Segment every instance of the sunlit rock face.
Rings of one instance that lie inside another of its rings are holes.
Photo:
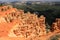
[[[45,18],[42,14],[42,17],[41,15],[39,19],[37,16],[38,15],[28,13],[27,14],[23,14],[18,17],[17,19],[19,19],[19,22],[14,26],[13,27],[10,31],[8,35],[10,37],[14,37],[12,36],[17,37],[25,37],[27,39],[31,37],[35,37],[39,36],[37,37],[44,35],[46,35],[46,31],[45,26],[46,28],[45,23]],[[20,21],[21,21],[21,22],[20,23]],[[14,34],[14,35],[13,36],[13,34]]]
[[[56,19],[57,23],[58,29],[60,29],[60,19],[58,18]]]
[[[54,23],[53,23],[51,28],[52,28],[53,31],[60,31],[60,19],[58,17]]]
[[[46,21],[45,23],[45,18],[42,14],[39,18],[36,14],[31,14],[30,12],[24,13],[24,10],[19,10],[15,8],[11,7],[13,6],[7,5],[9,6],[4,6],[0,7],[0,39],[3,40],[7,39],[8,40],[46,40],[50,38],[52,36],[58,33],[60,33],[60,19],[57,19],[56,22],[52,23],[52,25],[50,30],[47,34],[46,29],[46,23],[45,25]]]

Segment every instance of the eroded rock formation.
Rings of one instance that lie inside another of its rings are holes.
[[[53,23],[50,31],[47,33],[46,30],[45,17],[42,15],[38,18],[36,14],[31,14],[30,12],[24,13],[24,11],[23,10],[19,10],[15,8],[13,8],[13,7],[9,5],[10,6],[4,6],[0,7],[0,37],[18,37],[16,38],[21,37],[22,37],[26,39],[27,40],[46,40],[51,36],[57,33],[60,33],[60,19],[56,19],[56,22]],[[19,38],[19,40],[20,40],[20,39]]]

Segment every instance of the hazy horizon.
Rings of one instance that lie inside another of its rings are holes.
[[[60,0],[0,0],[0,1],[4,2],[8,2],[19,1],[58,1],[59,3]]]

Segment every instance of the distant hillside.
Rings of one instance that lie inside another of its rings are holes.
[[[42,3],[42,4],[34,4],[35,2],[32,1],[29,1],[29,2],[32,2],[31,4],[30,3],[27,4],[27,3],[21,3],[20,1],[14,1],[14,2],[11,2],[12,3],[8,2],[8,3],[3,3],[4,5],[12,5],[15,8],[24,10],[25,14],[27,12],[30,11],[31,13],[34,13],[38,15],[38,18],[40,15],[44,15],[46,17],[46,22],[48,22],[48,23],[51,26],[52,23],[53,22],[55,21],[56,18],[60,18],[60,2],[52,2],[53,5],[50,4],[51,2],[47,2],[47,3]],[[28,2],[28,1],[27,2]],[[37,1],[38,2],[38,1]],[[32,4],[33,3],[33,4]],[[55,3],[56,3],[56,4]],[[50,20],[50,21],[49,21]]]

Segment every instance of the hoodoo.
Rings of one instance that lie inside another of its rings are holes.
[[[45,18],[42,14],[39,18],[36,14],[33,13],[32,15],[30,12],[24,13],[24,10],[19,10],[15,8],[11,7],[13,6],[7,5],[9,6],[4,6],[0,7],[0,40],[6,40],[4,39],[11,40],[46,40],[50,37],[56,34],[60,33],[60,19],[57,19],[56,22],[52,23],[52,25],[51,30],[47,33],[46,29]]]

